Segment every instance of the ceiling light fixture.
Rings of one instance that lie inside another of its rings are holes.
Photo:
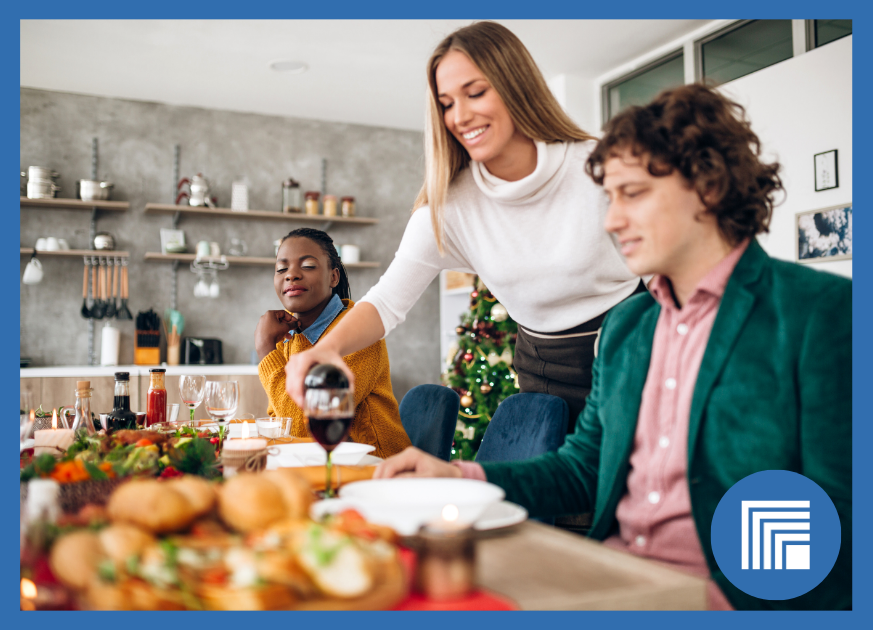
[[[286,60],[277,60],[269,63],[269,68],[277,72],[281,72],[291,74],[301,74],[307,71],[309,67],[306,63],[300,61]]]

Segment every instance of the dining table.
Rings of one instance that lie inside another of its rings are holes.
[[[503,528],[477,532],[476,569],[478,586],[506,601],[514,608],[522,610],[705,610],[707,603],[707,581],[656,562],[604,546],[599,542],[569,531],[529,519],[524,522]],[[288,437],[270,440],[270,445],[310,442],[312,438]],[[383,460],[367,454],[357,467],[375,466]],[[322,467],[308,467],[313,469],[307,476],[320,481]]]

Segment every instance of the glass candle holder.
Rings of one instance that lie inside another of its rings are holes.
[[[475,532],[472,527],[450,522],[440,521],[422,526],[418,534],[418,558],[416,568],[415,584],[416,590],[435,600],[457,599],[466,596],[475,588]]]

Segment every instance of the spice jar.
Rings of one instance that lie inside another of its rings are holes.
[[[343,217],[351,217],[355,216],[355,198],[351,196],[345,196],[341,198],[341,213]]]
[[[337,197],[334,195],[325,195],[323,203],[323,212],[324,216],[328,216],[333,217],[337,216]]]
[[[299,183],[291,178],[289,178],[282,183],[282,213],[302,213],[301,192]]]
[[[307,191],[305,194],[305,213],[308,215],[319,215],[319,201],[320,193],[317,191]]]

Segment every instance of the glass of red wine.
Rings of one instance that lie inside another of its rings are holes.
[[[326,451],[326,487],[325,497],[330,498],[334,496],[332,485],[332,452],[348,435],[355,413],[354,393],[344,373],[335,366],[328,364],[320,364],[311,369],[304,381],[306,389],[304,411],[307,416],[310,434]]]

